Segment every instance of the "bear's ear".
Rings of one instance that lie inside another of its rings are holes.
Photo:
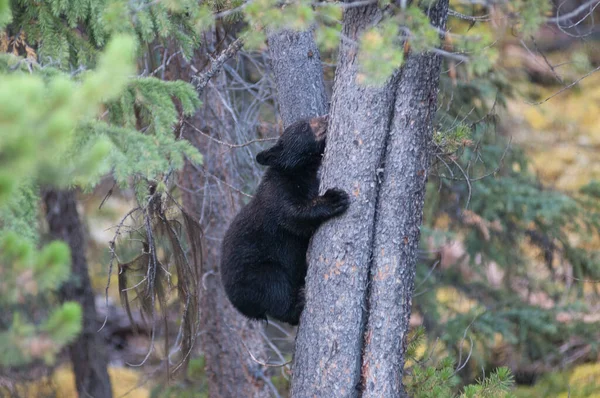
[[[283,148],[280,144],[276,144],[276,145],[272,147],[257,154],[256,161],[260,164],[266,166],[272,166],[276,164],[280,157],[282,152]]]

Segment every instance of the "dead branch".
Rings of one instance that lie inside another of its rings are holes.
[[[219,72],[225,62],[226,62],[236,54],[240,50],[244,43],[243,38],[239,38],[234,41],[216,58],[211,62],[210,68],[206,71],[198,75],[193,78],[193,83],[199,95],[201,95],[210,80],[213,76]]]

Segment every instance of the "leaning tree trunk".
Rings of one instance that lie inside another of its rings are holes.
[[[202,273],[200,328],[199,342],[205,359],[209,391],[209,397],[214,398],[269,397],[269,386],[266,382],[265,368],[255,361],[252,356],[265,362],[267,357],[260,323],[250,322],[237,312],[228,301],[220,281],[219,266],[221,241],[228,225],[242,205],[241,194],[232,188],[239,181],[232,181],[245,166],[230,150],[222,145],[219,141],[235,141],[236,126],[232,109],[228,106],[227,89],[229,83],[225,73],[219,72],[200,90],[203,106],[196,115],[188,120],[197,130],[186,125],[182,126],[183,136],[199,149],[205,159],[202,165],[194,165],[187,160],[179,179],[184,209],[200,222],[204,232],[206,253],[203,264],[198,264]],[[191,65],[182,59],[170,69],[176,78],[191,81],[197,70],[202,71],[211,67],[209,53],[202,53],[193,58]],[[203,49],[213,51],[222,38],[212,31],[204,35]],[[227,46],[226,39],[221,43]]]
[[[357,84],[357,49],[355,45],[361,33],[381,19],[381,12],[375,4],[362,7],[349,7],[344,13],[343,37],[351,40],[342,40],[334,87],[321,190],[336,186],[348,191],[353,199],[347,214],[322,226],[313,238],[309,253],[309,268],[307,278],[307,304],[301,320],[297,339],[293,371],[292,396],[358,396],[361,391],[368,396],[402,396],[403,392],[401,379],[413,284],[416,255],[422,213],[424,190],[429,160],[429,145],[437,95],[440,59],[429,54],[410,56],[405,66],[379,88],[362,87]],[[430,10],[433,24],[444,29],[448,0],[441,0]]]
[[[183,191],[183,207],[200,222],[205,234],[206,255],[202,267],[203,283],[201,288],[200,339],[201,348],[205,359],[210,397],[221,398],[256,397],[269,397],[268,389],[262,379],[265,369],[252,359],[251,355],[266,360],[264,345],[260,332],[262,325],[247,320],[234,309],[229,302],[221,285],[219,269],[220,253],[220,244],[227,226],[242,205],[237,193],[223,193],[219,180],[228,181],[227,170],[220,169],[227,166],[229,160],[221,158],[228,154],[223,152],[223,148],[204,137],[199,137],[190,129],[183,135],[196,145],[204,157],[204,163],[200,168],[186,161],[180,180]],[[215,136],[220,136],[224,129],[232,128],[232,120],[218,101],[218,86],[206,89],[203,99],[203,109],[193,119],[194,125],[203,131]],[[220,74],[214,79],[223,81],[224,77]]]
[[[82,306],[83,320],[82,331],[75,341],[70,344],[68,348],[75,377],[76,387],[79,397],[112,398],[111,384],[107,370],[107,361],[106,350],[102,343],[98,328],[94,296],[90,281],[85,253],[84,231],[77,210],[76,196],[74,191],[49,190],[43,193],[49,230],[53,238],[62,240],[69,245],[71,253],[71,275],[70,280],[63,284],[59,290],[60,300],[65,301],[76,301]]]
[[[362,347],[369,261],[372,256],[374,223],[377,200],[378,176],[385,144],[385,136],[392,110],[395,76],[381,88],[369,88],[357,85],[357,49],[354,45],[363,31],[379,20],[381,12],[376,4],[363,7],[349,8],[344,14],[343,35],[351,39],[342,41],[335,78],[321,185],[322,191],[332,187],[342,188],[350,194],[352,202],[346,214],[323,225],[314,236],[309,251],[309,266],[307,278],[306,307],[301,319],[296,345],[292,385],[292,397],[316,396],[354,396],[360,381],[361,347]]]
[[[433,119],[436,111],[441,62],[441,56],[430,52],[422,54],[410,54],[401,70],[401,79],[396,90],[391,128],[387,135],[379,187],[375,220],[373,257],[370,265],[368,313],[362,362],[362,379],[363,397],[393,397],[405,395],[402,383],[407,337],[411,312],[416,261],[422,221],[426,182],[430,163],[433,123]],[[430,22],[442,32],[445,28],[448,11],[448,0],[439,0],[429,11]]]

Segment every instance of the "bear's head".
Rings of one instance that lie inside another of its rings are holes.
[[[328,119],[327,115],[303,120],[294,123],[285,129],[282,135],[274,146],[257,154],[256,159],[259,164],[271,167],[283,171],[290,172],[301,171],[307,168],[314,168],[320,165],[325,146]]]

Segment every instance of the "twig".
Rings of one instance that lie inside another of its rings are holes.
[[[554,97],[569,89],[577,84],[584,79],[588,77],[596,72],[600,70],[600,66],[596,67],[596,68],[589,72],[587,74],[576,80],[570,84],[564,87],[550,96],[543,100],[538,102],[534,102],[524,101],[529,105],[540,105],[548,101]]]
[[[153,312],[153,316],[151,332],[151,338],[150,345],[146,354],[146,355],[143,360],[139,363],[133,363],[125,362],[128,366],[135,367],[140,367],[144,365],[150,357],[154,350],[155,338],[155,327],[154,318],[154,314]]]
[[[234,186],[228,183],[222,179],[215,175],[211,173],[204,167],[200,167],[196,165],[192,165],[196,170],[201,172],[217,181],[219,183],[221,183],[238,193],[249,198],[253,198],[253,195],[249,194]],[[175,184],[180,188],[184,189],[186,189],[180,185],[182,184]]]
[[[282,353],[266,334],[262,328],[261,327],[260,332],[260,333],[264,340],[280,359],[280,361],[285,362],[285,359]],[[284,366],[281,370],[282,370],[282,376],[287,380],[289,380],[289,378],[286,374],[284,370],[286,370],[284,368],[290,369],[289,368],[288,366]]]
[[[117,182],[115,181],[112,186],[107,193],[101,202],[98,208],[98,210],[101,210],[102,207],[106,201],[107,200],[112,196],[114,187],[116,186]]]
[[[460,171],[465,178],[464,182],[466,182],[468,190],[468,194],[465,206],[465,210],[468,209],[470,202],[472,194],[472,188],[471,181],[468,175],[465,171],[460,165],[454,158],[449,159],[451,160]]]
[[[230,15],[235,13],[241,11],[249,5],[250,5],[251,1],[249,1],[240,5],[240,6],[219,12],[213,15],[214,18],[217,19],[223,18]]]
[[[208,290],[208,288],[206,284],[206,281],[207,277],[212,275],[215,276],[219,276],[212,270],[207,272],[202,276],[202,285],[204,289],[204,290]]]
[[[512,141],[512,137],[511,137],[500,159],[498,166],[492,171],[481,176],[473,178],[469,177],[469,182],[475,182],[481,180],[490,176],[498,172],[503,165],[503,162],[510,148]],[[454,181],[462,181],[465,179],[452,176],[448,177],[448,176],[433,174],[432,175],[436,177]],[[437,155],[438,159],[442,160],[440,155]],[[446,166],[448,166],[445,161]]]
[[[474,344],[473,340],[471,336],[469,336],[470,342],[470,349],[467,357],[464,362],[464,363],[461,364],[462,356],[462,341],[461,344],[460,351],[460,355],[458,363],[457,368],[454,373],[454,375],[455,375],[464,368],[467,364],[473,352],[473,348]]]
[[[491,19],[488,14],[487,14],[483,16],[472,16],[466,15],[451,9],[448,10],[448,15],[456,17],[462,19],[474,22],[486,22],[491,20]]]
[[[465,361],[461,367],[462,357],[462,346],[467,336],[468,331],[472,327],[476,320],[484,314],[490,310],[485,310],[480,313],[476,314],[464,331],[463,336],[460,343],[459,350],[459,359],[457,364],[457,368],[454,373],[455,375],[465,367],[472,353],[473,347],[473,341],[470,335],[469,338],[471,342],[471,346],[470,351],[468,357]]]
[[[136,284],[132,286],[127,288],[123,288],[122,291],[128,291],[133,290],[140,286],[141,285],[145,282],[147,281],[147,276],[144,276],[144,277],[141,281]]]
[[[234,41],[216,58],[211,62],[210,68],[206,71],[198,75],[193,77],[193,83],[199,95],[201,95],[211,78],[218,72],[219,72],[224,63],[228,61],[231,58],[240,50],[244,43],[243,38],[239,38]]]
[[[600,0],[590,0],[569,13],[559,16],[547,19],[547,22],[552,23],[559,23],[566,20],[579,14],[588,8],[595,4],[594,8],[600,4]],[[592,12],[588,12],[585,17],[591,13]]]
[[[227,143],[223,141],[217,139],[202,131],[192,124],[186,120],[183,122],[190,127],[195,131],[205,137],[221,145],[226,146],[230,148],[241,148],[250,145],[254,143],[262,142],[273,141],[278,139],[278,137],[274,137],[261,139],[257,139],[251,140],[241,144],[235,144]]]
[[[281,397],[272,381],[267,377],[265,376],[264,372],[261,371],[263,370],[259,370],[258,373],[258,378],[259,378],[264,381],[264,382],[270,389],[272,393],[274,398],[281,398]]]
[[[469,62],[469,58],[460,54],[451,52],[437,48],[431,48],[429,51],[443,56],[447,58],[456,60],[462,62],[468,63]]]
[[[104,321],[99,330],[97,331],[100,332],[104,328],[107,322],[108,318],[108,293],[110,286],[112,272],[114,265],[114,260],[119,261],[115,249],[115,243],[118,238],[120,231],[124,224],[125,220],[141,208],[137,207],[128,212],[122,219],[118,225],[113,239],[109,244],[109,249],[111,253],[111,258],[109,264],[109,269],[107,281],[107,284],[105,288],[105,304],[107,309]]]
[[[313,3],[313,6],[318,7],[322,6],[335,5],[341,8],[342,9],[346,9],[360,7],[369,5],[377,3],[377,0],[357,0],[359,1],[347,2],[317,2]]]
[[[262,366],[267,367],[280,367],[289,365],[292,361],[292,360],[285,362],[272,364],[274,363],[268,363],[260,360],[255,357],[252,352],[251,352],[242,337],[240,340],[242,344],[253,361]]]
[[[434,271],[440,262],[440,260],[437,260],[433,265],[424,279],[413,289],[415,292],[427,281]]]
[[[549,69],[550,69],[555,78],[560,84],[564,85],[564,81],[562,79],[557,73],[554,67],[550,62],[544,53],[539,49],[536,41],[534,37],[532,36],[531,35],[531,39],[538,53],[541,55]],[[522,39],[520,41],[522,45],[530,55],[532,55],[534,62],[540,64],[539,62],[535,61],[535,56]]]

